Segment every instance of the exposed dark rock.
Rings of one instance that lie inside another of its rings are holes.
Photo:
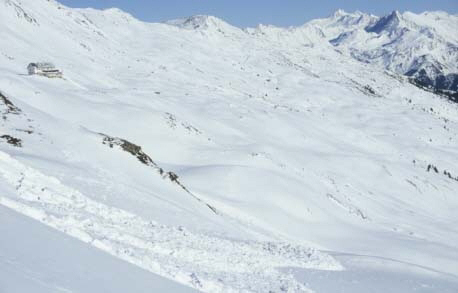
[[[27,129],[16,129],[16,131],[28,133],[26,134],[32,134],[35,132],[33,130]]]
[[[17,115],[21,113],[21,109],[16,106],[1,92],[0,93],[0,103],[2,103],[6,108],[7,109],[2,112],[3,116],[3,119],[6,119],[6,115],[9,114],[13,114]]]
[[[369,85],[368,84],[364,85],[356,81],[357,80],[350,79],[350,82],[354,84],[355,88],[364,94],[369,96],[378,97],[382,97],[381,95],[376,92],[374,88]]]
[[[446,170],[444,170],[443,173],[445,175],[450,179],[457,181],[458,181],[458,176],[456,176],[456,177],[451,174],[451,173]]]
[[[103,140],[103,144],[109,145],[111,149],[115,145],[116,145],[120,146],[123,150],[131,154],[136,157],[139,161],[146,165],[151,166],[157,167],[156,163],[146,154],[142,151],[141,147],[123,139],[111,137],[103,134],[104,138]]]
[[[216,214],[218,214],[218,212],[216,208],[208,204],[206,204],[208,208],[209,208]]]
[[[450,179],[457,181],[458,181],[458,176],[456,176],[452,175],[449,171],[445,170],[441,173],[446,176]],[[427,172],[430,172],[432,169],[435,173],[439,174],[439,169],[435,166],[431,164],[430,163],[427,167]]]
[[[176,173],[171,172],[167,172],[167,176],[169,177],[172,182],[178,182],[178,177],[179,179],[178,175],[174,174]]]
[[[430,163],[427,167],[427,172],[430,172],[432,169],[435,173],[439,173],[439,172],[436,166],[435,166],[431,164]]]
[[[16,147],[22,147],[22,140],[18,138],[13,137],[9,135],[2,135],[0,138],[5,139],[7,143],[12,145]]]
[[[215,208],[201,200],[200,198],[196,196],[191,192],[180,182],[179,177],[176,173],[170,171],[166,172],[153,161],[150,156],[143,152],[141,147],[128,141],[124,139],[109,136],[103,133],[99,133],[103,138],[103,144],[108,145],[111,149],[115,146],[119,146],[123,150],[129,153],[137,158],[141,163],[153,168],[165,179],[168,179],[182,188],[186,192],[197,200],[202,202],[216,214],[219,214]]]
[[[18,18],[22,18],[26,20],[28,22],[35,25],[39,25],[36,19],[32,16],[27,13],[22,7],[17,4],[13,2],[7,1],[6,4],[14,7],[16,14]]]
[[[365,86],[364,86],[363,90],[367,93],[373,95],[377,95],[375,91],[371,86],[367,85]]]

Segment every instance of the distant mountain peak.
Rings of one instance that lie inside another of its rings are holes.
[[[386,31],[390,32],[398,28],[402,21],[402,14],[398,11],[396,10],[392,12],[392,13],[381,18],[374,24],[367,27],[366,26],[366,31],[369,32],[380,33],[384,31]]]
[[[341,26],[348,27],[355,26],[368,25],[374,22],[375,16],[357,10],[353,12],[347,12],[341,9],[335,11],[331,16],[326,19],[330,24],[332,26]]]
[[[342,9],[339,9],[337,10],[330,16],[336,19],[346,16],[357,17],[359,17],[363,15],[365,15],[367,14],[362,12],[358,10],[357,10],[353,12],[348,12]]]
[[[186,18],[178,19],[165,22],[168,24],[177,26],[181,28],[200,30],[203,30],[211,28],[218,28],[233,27],[223,20],[214,16],[208,15],[196,15]]]
[[[343,9],[339,9],[335,11],[332,15],[332,17],[337,18],[347,15],[348,13],[343,10]]]

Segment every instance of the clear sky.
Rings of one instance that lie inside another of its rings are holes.
[[[404,11],[421,12],[428,10],[442,10],[454,14],[458,13],[458,0],[57,0],[63,4],[72,7],[83,7],[104,8],[117,7],[132,14],[137,18],[150,22],[157,22],[200,14],[212,15],[223,19],[232,24],[240,27],[255,26],[260,23],[282,26],[300,25],[313,18],[326,17],[339,8],[349,11],[358,10],[378,15],[386,14],[394,10]]]

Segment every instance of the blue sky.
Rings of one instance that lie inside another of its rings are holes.
[[[393,10],[420,12],[427,10],[443,10],[454,14],[458,13],[458,0],[57,0],[63,4],[72,7],[86,7],[101,8],[118,7],[145,21],[158,22],[198,14],[207,14],[219,17],[234,25],[242,27],[255,26],[260,23],[281,26],[300,25],[313,18],[326,17],[339,8],[349,11],[359,10],[364,12],[368,12],[378,15],[386,14]]]

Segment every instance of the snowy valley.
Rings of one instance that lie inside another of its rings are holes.
[[[101,10],[68,8],[53,0],[0,0],[0,292],[115,292],[161,292],[456,292],[458,285],[458,104],[456,98],[458,78],[458,16],[437,11],[420,14],[394,12],[385,17],[339,11],[328,18],[313,20],[299,27],[283,28],[261,25],[256,28],[239,29],[213,16],[198,16],[161,23],[145,23],[118,9]],[[63,79],[26,74],[29,62],[52,61],[63,73]]]

